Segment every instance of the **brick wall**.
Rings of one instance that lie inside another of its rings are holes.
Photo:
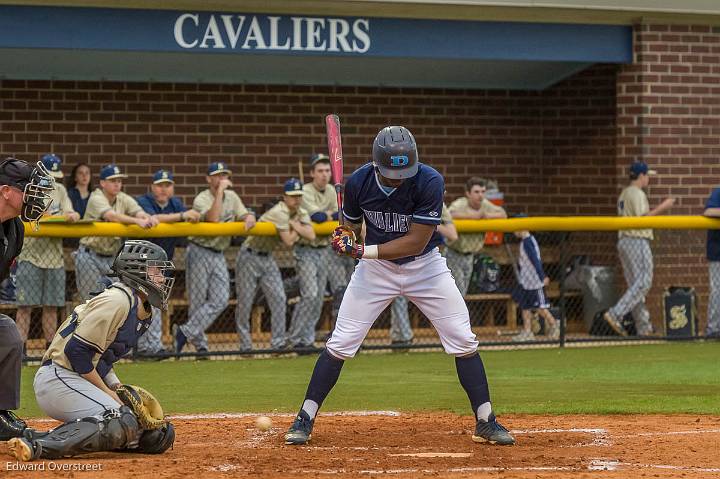
[[[50,150],[64,156],[66,173],[76,161],[90,162],[96,174],[102,164],[118,162],[131,174],[126,190],[134,195],[145,191],[151,172],[162,166],[176,171],[178,193],[187,203],[204,185],[204,171],[209,161],[226,160],[236,172],[236,188],[249,205],[257,207],[279,195],[282,182],[290,176],[298,176],[298,160],[306,161],[311,153],[325,150],[323,116],[331,111],[341,115],[347,172],[369,159],[371,141],[380,126],[398,122],[412,129],[419,141],[421,159],[439,169],[446,177],[449,200],[463,194],[463,180],[472,175],[496,178],[506,195],[507,209],[532,214],[614,214],[616,195],[626,183],[627,164],[643,158],[662,174],[652,182],[648,195],[652,206],[668,195],[679,198],[675,214],[697,214],[720,175],[720,31],[711,27],[643,24],[635,27],[635,63],[622,67],[599,65],[581,72],[542,92],[382,88],[43,81],[0,81],[0,152],[32,161]],[[701,233],[673,234],[661,231],[655,244],[655,284],[647,303],[659,327],[661,291],[670,284],[695,286],[700,294],[701,317],[706,303],[707,285]],[[593,245],[610,255],[614,244]]]
[[[622,69],[618,75],[617,97],[618,149],[617,173],[620,184],[624,184],[628,164],[635,159],[644,159],[660,173],[650,181],[649,196],[651,208],[668,196],[676,197],[678,202],[671,214],[701,214],[704,203],[712,188],[719,183],[720,165],[717,160],[720,153],[720,30],[706,25],[671,25],[641,24],[635,26],[635,63]],[[664,287],[671,285],[695,286],[700,296],[700,316],[704,319],[707,297],[707,268],[704,258],[703,232],[684,232],[680,233],[660,232],[654,245],[655,279],[648,304],[657,324],[661,316],[660,299]]]
[[[126,189],[130,194],[144,193],[150,173],[162,166],[176,171],[176,192],[188,202],[203,187],[206,164],[221,159],[233,165],[237,188],[248,204],[256,206],[279,195],[280,187],[289,176],[298,176],[298,160],[306,161],[313,152],[326,150],[323,115],[335,111],[341,118],[347,172],[369,159],[372,140],[381,125],[399,123],[411,128],[418,140],[422,160],[438,168],[446,177],[450,199],[462,194],[465,178],[476,175],[496,178],[505,192],[510,208],[536,214],[600,213],[608,183],[606,166],[613,154],[614,67],[598,67],[582,73],[543,93],[503,91],[242,85],[217,85],[3,80],[0,84],[0,152],[32,161],[48,151],[62,155],[67,173],[76,162],[88,162],[96,175],[102,165],[115,161],[130,173]],[[575,184],[589,175],[599,177],[592,189]]]

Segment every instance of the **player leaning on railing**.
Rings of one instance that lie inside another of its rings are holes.
[[[344,361],[355,355],[377,317],[398,295],[404,295],[421,310],[437,330],[445,351],[455,356],[458,377],[469,398],[477,422],[473,440],[509,445],[515,442],[511,434],[496,421],[491,407],[488,383],[483,364],[477,352],[478,343],[470,325],[468,309],[438,248],[441,239],[437,231],[443,203],[444,179],[436,170],[419,162],[415,139],[405,127],[391,126],[380,130],[373,144],[373,161],[354,171],[346,185],[342,214],[351,224],[335,229],[332,240],[333,250],[360,260],[346,290],[333,332],[316,364],[301,408],[293,424],[285,436],[286,444],[297,445],[305,444],[310,440],[315,418],[319,408],[338,380]],[[363,220],[367,227],[366,245],[357,242]]]

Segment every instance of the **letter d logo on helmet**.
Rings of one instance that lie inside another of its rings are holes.
[[[373,161],[382,176],[391,179],[405,179],[410,178],[416,175],[418,170],[418,156],[416,143],[414,138],[410,131],[401,126],[389,126],[382,129],[375,138],[373,145]]]
[[[409,161],[409,158],[405,155],[397,155],[395,156],[391,156],[391,163],[393,167],[400,167],[408,165]]]

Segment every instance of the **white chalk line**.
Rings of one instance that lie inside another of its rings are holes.
[[[684,435],[703,434],[707,434],[720,433],[720,429],[709,429],[707,430],[699,430],[677,431],[655,432],[649,432],[615,436],[621,438],[643,437],[654,436],[663,436]]]
[[[556,446],[561,448],[576,447],[608,447],[612,445],[608,431],[602,428],[582,428],[556,429],[541,429],[519,430],[513,430],[510,432],[517,435],[530,434],[561,433],[581,433],[593,435],[593,440],[589,443],[581,443],[569,445]]]
[[[612,460],[594,459],[586,467],[564,466],[541,466],[507,467],[482,466],[476,467],[458,467],[443,469],[419,469],[413,468],[391,469],[368,469],[357,471],[353,471],[345,469],[302,469],[285,471],[289,474],[335,475],[342,474],[385,475],[410,474],[472,473],[477,472],[561,472],[586,471],[618,471],[632,469],[650,469],[679,471],[693,473],[720,473],[720,467],[707,467],[680,466],[657,464],[644,464],[623,462]],[[224,472],[245,468],[241,465],[223,464],[210,469]]]
[[[684,466],[657,464],[648,464],[624,462],[615,460],[595,459],[590,462],[587,470],[596,471],[615,471],[629,468],[640,469],[649,469],[672,470],[687,472],[703,472],[720,473],[720,467],[710,467]]]
[[[200,420],[227,419],[235,419],[254,418],[259,416],[278,417],[295,417],[295,413],[279,413],[261,412],[259,413],[222,413],[200,414],[176,415],[168,415],[166,419],[185,420],[189,421]],[[361,411],[332,411],[319,413],[318,416],[329,417],[335,417],[339,416],[348,417],[369,417],[373,416],[392,417],[397,417],[401,416],[401,412],[387,410],[371,411],[359,410]],[[47,422],[58,422],[48,418],[36,418],[29,421],[42,423]]]
[[[612,471],[634,469],[650,469],[679,471],[691,473],[720,473],[720,467],[705,467],[634,463],[615,460],[598,458],[592,459],[586,467],[564,466],[538,466],[510,467],[488,466],[447,468],[443,470],[406,468],[398,469],[369,469],[357,471],[349,471],[345,469],[302,469],[286,472],[291,473],[323,475],[351,474],[374,475],[461,473],[486,472],[543,472],[584,471]],[[511,430],[516,435],[533,434],[581,433],[592,434],[595,438],[592,443],[579,445],[610,446],[608,430],[602,428],[554,428],[544,429]],[[471,453],[423,452],[402,454],[388,454],[389,457],[424,457],[428,458],[439,457],[446,458],[450,457],[463,458],[472,457]],[[720,429],[705,430],[654,432],[620,436],[625,438],[668,435],[705,434],[720,433]],[[318,447],[309,446],[313,449],[334,450],[340,449],[349,450],[385,450],[390,448],[382,447],[346,447],[340,446]],[[223,472],[244,468],[242,465],[222,464],[208,469]]]

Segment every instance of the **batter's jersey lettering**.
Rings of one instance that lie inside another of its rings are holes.
[[[381,244],[391,241],[407,234],[413,222],[430,225],[440,225],[443,205],[444,179],[435,169],[420,163],[417,175],[406,180],[397,188],[393,189],[382,186],[372,164],[368,163],[357,170],[350,176],[345,187],[345,196],[342,214],[352,222],[359,224],[364,217],[366,224],[366,244]],[[425,254],[443,242],[441,237],[436,230],[421,254]],[[400,265],[412,261],[413,256],[392,260]]]

